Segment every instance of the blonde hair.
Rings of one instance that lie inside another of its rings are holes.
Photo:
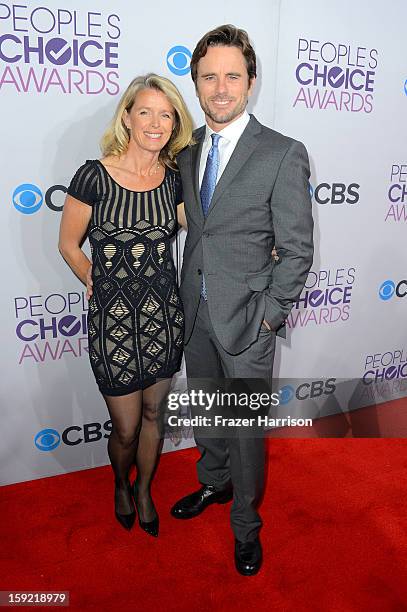
[[[193,143],[192,133],[193,127],[192,118],[178,89],[168,78],[151,73],[144,76],[140,76],[133,79],[122,96],[111,122],[102,137],[100,144],[102,152],[104,156],[112,155],[119,156],[127,150],[130,137],[130,133],[123,120],[124,111],[130,112],[139,91],[150,88],[157,90],[163,93],[175,109],[174,128],[170,139],[160,153],[159,158],[162,163],[172,168],[176,167],[175,160],[176,155],[184,148]]]

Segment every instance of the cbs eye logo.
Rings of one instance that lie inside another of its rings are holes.
[[[37,448],[42,451],[52,451],[60,444],[61,438],[60,434],[54,429],[44,429],[37,433],[34,439],[34,442]]]
[[[13,204],[17,211],[23,214],[28,215],[35,213],[38,211],[44,202],[49,209],[55,212],[61,212],[63,209],[63,201],[64,197],[67,192],[67,188],[63,185],[54,185],[47,189],[44,196],[39,187],[33,184],[25,183],[19,185],[14,191],[12,197]]]
[[[391,280],[386,280],[380,285],[379,290],[379,296],[381,300],[386,301],[391,299],[395,295],[399,298],[404,298],[407,294],[407,280],[400,280],[397,284]]]
[[[279,390],[280,400],[280,405],[284,405],[290,402],[293,398],[295,393],[295,389],[290,385],[286,385]]]
[[[43,195],[40,189],[36,185],[27,183],[28,184],[21,184],[14,190],[12,198],[14,206],[18,211],[24,214],[33,214],[39,210],[43,202]]]
[[[192,55],[189,49],[184,46],[178,45],[173,47],[168,51],[166,60],[169,70],[174,74],[178,76],[183,76],[190,72],[190,63]]]
[[[324,395],[329,395],[334,393],[336,389],[336,378],[331,378],[324,380],[318,380],[302,383],[296,389],[291,385],[283,386],[279,391],[280,401],[280,405],[284,405],[287,404],[295,398],[299,400],[315,399]]]

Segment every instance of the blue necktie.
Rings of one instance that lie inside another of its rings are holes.
[[[211,133],[212,145],[209,151],[200,191],[201,203],[204,216],[205,218],[207,216],[213,194],[216,186],[216,182],[219,166],[219,154],[218,143],[221,136],[215,133]],[[207,293],[204,274],[202,277],[201,296],[207,301]]]

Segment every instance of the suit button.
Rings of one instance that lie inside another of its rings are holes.
[[[197,270],[198,274],[198,275],[202,275],[202,270],[200,269]]]
[[[203,234],[205,238],[206,238],[210,237],[210,233],[208,232],[206,232]]]

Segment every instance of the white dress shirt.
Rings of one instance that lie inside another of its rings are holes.
[[[219,132],[215,132],[206,124],[206,131],[201,154],[199,170],[199,186],[201,186],[206,165],[208,153],[212,145],[211,134],[218,133],[221,137],[218,142],[219,156],[219,166],[217,178],[218,182],[240,138],[250,119],[250,117],[246,110],[241,116]]]

